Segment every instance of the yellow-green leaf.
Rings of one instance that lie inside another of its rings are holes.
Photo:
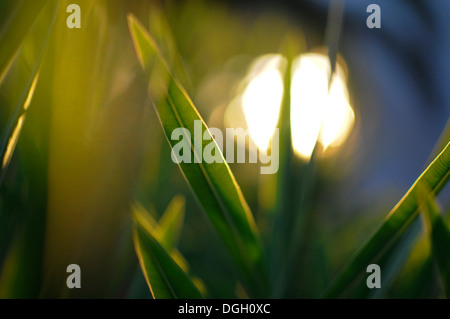
[[[185,206],[185,200],[183,196],[177,194],[172,200],[162,216],[161,217],[158,223],[161,230],[162,235],[160,241],[163,247],[173,248],[177,246],[181,233],[184,220]]]
[[[10,162],[23,127],[26,116],[27,110],[31,102],[39,77],[39,72],[46,49],[47,45],[56,17],[56,13],[60,4],[56,3],[53,16],[51,21],[48,22],[49,26],[38,55],[36,59],[28,81],[24,85],[21,95],[14,109],[13,114],[7,124],[0,141],[0,186],[1,184]],[[4,50],[2,48],[0,56],[0,64],[5,62],[2,60],[6,59],[3,55]],[[8,48],[14,49],[15,45],[9,45],[9,43],[5,43],[6,47],[5,50]],[[7,32],[4,37],[8,38],[13,36]]]
[[[7,16],[1,16],[0,31],[0,41],[1,45],[0,56],[0,85],[23,43],[25,38],[35,22],[40,13],[49,0],[36,1],[14,0],[2,0],[0,4],[1,13]]]

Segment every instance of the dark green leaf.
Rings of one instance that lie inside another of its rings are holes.
[[[437,263],[440,273],[442,281],[443,289],[447,297],[450,298],[450,232],[445,223],[434,200],[432,195],[430,195],[430,191],[423,187],[417,189],[420,203],[420,210],[424,213],[427,227],[431,240],[433,255]]]
[[[418,199],[416,193],[418,185],[422,184],[431,190],[432,194],[437,195],[447,182],[450,176],[450,142],[445,148],[426,169],[400,201],[387,216],[383,224],[369,240],[353,257],[329,288],[325,296],[329,298],[333,298],[337,297],[357,279],[361,277],[365,272],[368,265],[376,262],[382,255],[397,239],[418,215]]]

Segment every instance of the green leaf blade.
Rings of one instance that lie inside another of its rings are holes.
[[[447,298],[450,298],[450,232],[445,223],[441,215],[433,197],[427,189],[423,188],[419,188],[418,193],[421,209],[425,216],[426,223],[430,238],[432,247],[433,255],[437,263],[442,281],[443,289]]]
[[[366,267],[370,264],[375,262],[396,240],[418,215],[418,211],[419,205],[416,190],[423,185],[431,190],[432,194],[438,194],[439,192],[448,181],[450,176],[450,142],[444,149],[427,168],[403,197],[388,215],[382,225],[363,247],[357,252],[331,285],[325,295],[326,298],[336,298],[358,278],[365,274]]]
[[[153,236],[144,230],[139,224],[134,227],[134,244],[140,265],[152,294],[155,299],[199,299],[203,298],[199,291],[187,275],[175,262],[156,240]]]
[[[175,227],[170,224],[178,224],[179,229],[172,231],[165,225],[159,225],[151,215],[143,206],[136,202],[130,207],[133,214],[133,217],[142,228],[160,243],[161,246],[168,252],[170,256],[178,265],[182,270],[189,274],[188,264],[182,255],[176,247],[177,238],[181,234],[182,226],[182,217],[185,217],[180,213],[185,211],[183,205],[183,211],[175,211],[175,209],[180,208],[180,204],[185,204],[178,201],[184,201],[184,198],[180,196],[176,196],[169,205],[168,209],[164,213],[161,219],[166,220],[170,216],[174,216],[176,220],[171,222],[168,226]]]
[[[242,271],[246,280],[255,291],[262,292],[266,286],[266,266],[264,259],[262,245],[254,219],[231,170],[220,152],[221,161],[210,163],[203,162],[197,163],[178,163],[183,174],[188,183],[212,224],[217,231]],[[171,139],[172,132],[178,128],[182,128],[189,132],[196,132],[195,123],[201,123],[201,139],[205,133],[211,143],[216,143],[203,120],[183,87],[171,73],[155,42],[138,21],[133,16],[129,16],[128,20],[136,51],[140,62],[150,79],[149,89],[154,102],[154,106],[170,146],[173,148],[178,142]],[[185,138],[190,144],[192,162],[202,156],[201,151],[195,147],[195,136],[190,136],[186,133]],[[215,144],[216,150],[220,148]]]
[[[448,228],[444,222],[441,216],[438,216],[434,222],[433,225],[431,237],[432,237],[432,246],[433,250],[439,269],[442,280],[443,287],[447,298],[450,298],[450,232]]]

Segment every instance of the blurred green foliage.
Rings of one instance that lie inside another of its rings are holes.
[[[352,145],[345,146],[336,157],[316,158],[307,163],[295,157],[291,149],[289,132],[289,89],[285,89],[280,119],[280,171],[274,176],[260,176],[258,166],[253,164],[235,164],[193,168],[187,164],[179,169],[170,159],[170,144],[165,142],[158,115],[166,133],[175,127],[165,101],[169,82],[175,110],[182,110],[183,119],[204,118],[204,126],[224,127],[225,112],[253,60],[266,53],[281,53],[288,59],[289,70],[294,58],[307,49],[302,30],[282,12],[263,10],[257,12],[237,11],[224,4],[201,1],[172,1],[78,0],[82,13],[82,29],[67,29],[66,24],[68,0],[28,1],[3,0],[0,4],[0,113],[2,162],[0,186],[0,298],[60,298],[95,297],[148,298],[152,296],[146,282],[151,286],[154,297],[260,297],[319,298],[328,290],[333,297],[443,297],[444,288],[448,290],[448,256],[442,243],[448,241],[449,214],[439,215],[431,209],[426,210],[432,226],[428,236],[419,220],[411,221],[419,212],[415,185],[383,222],[392,201],[381,197],[376,205],[356,205],[348,212],[339,195],[339,180],[351,168]],[[449,135],[444,133],[434,161],[420,178],[432,192],[423,200],[432,202],[449,178]],[[366,265],[375,259],[383,268],[382,288],[374,293],[363,286]],[[73,263],[81,265],[83,289],[70,291],[65,285],[66,266]],[[363,247],[332,285],[333,280],[363,241],[370,243]],[[130,33],[127,17],[130,13],[136,17]],[[285,88],[290,88],[290,71],[285,74]],[[136,33],[142,37],[135,49]],[[145,63],[160,58],[164,63]],[[154,47],[145,47],[150,38]],[[369,238],[380,224],[381,229]]]

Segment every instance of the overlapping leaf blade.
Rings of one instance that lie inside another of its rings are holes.
[[[135,249],[142,269],[153,296],[156,299],[199,299],[203,297],[188,276],[177,264],[151,234],[144,230],[144,228],[138,224],[136,224],[133,231]]]
[[[266,286],[266,267],[264,259],[262,246],[253,217],[236,181],[222,155],[220,154],[222,161],[218,163],[178,163],[186,179],[212,224],[215,228],[230,251],[243,273],[246,281],[255,293],[263,293]],[[209,139],[215,143],[211,134],[184,89],[171,72],[160,52],[155,42],[134,16],[129,15],[128,21],[137,54],[140,62],[150,79],[149,89],[158,115],[169,144],[173,148],[178,141],[174,141],[170,138],[173,131],[178,128],[183,128],[190,132],[194,132],[195,121],[201,121],[201,135],[205,134]],[[193,147],[196,136],[189,136],[186,133],[185,138],[190,140],[192,158],[201,158],[200,150]]]
[[[182,226],[182,215],[181,211],[168,210],[173,207],[173,201],[178,201],[181,197],[175,197],[160,219],[167,219],[170,214],[175,219],[171,222],[175,224],[180,224],[179,229],[168,231],[168,229],[161,226],[161,224],[156,222],[156,221],[139,203],[135,203],[132,207],[133,218],[136,220],[143,229],[159,242],[162,247],[167,251],[170,256],[184,271],[188,273],[188,266],[186,261],[175,245],[177,239],[180,235]]]

